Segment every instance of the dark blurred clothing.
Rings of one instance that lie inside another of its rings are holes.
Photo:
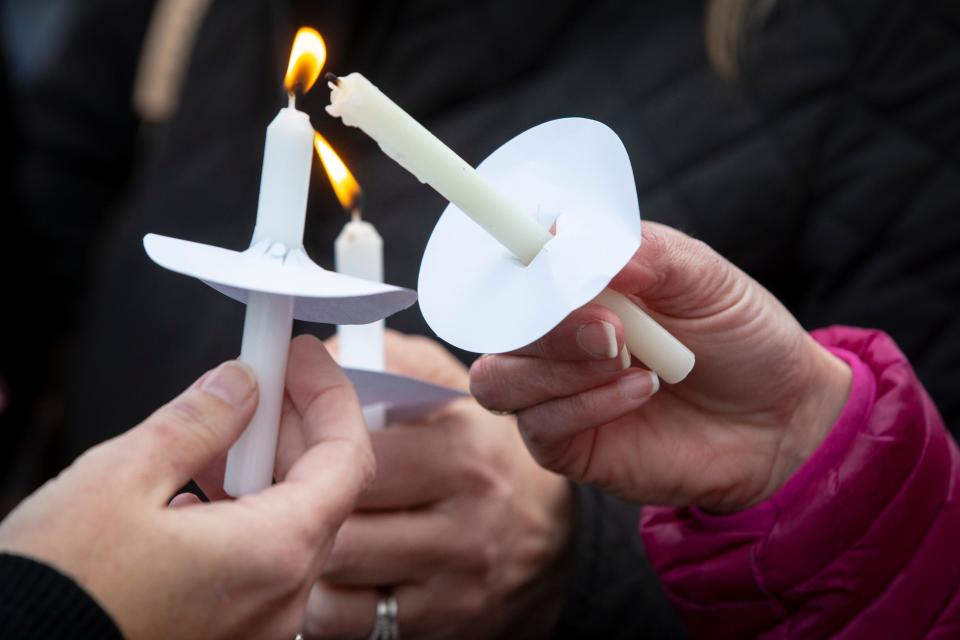
[[[69,23],[70,11],[76,3],[70,0],[0,0],[0,14],[3,28],[0,32],[0,37],[8,73],[16,82],[31,78],[38,71],[44,68],[52,58],[56,56],[63,29]]]
[[[14,229],[5,245],[3,279],[4,304],[0,316],[0,373],[8,379],[10,390],[10,412],[0,416],[3,440],[0,449],[0,468],[19,496],[5,496],[4,507],[33,487],[23,482],[32,469],[13,460],[19,446],[30,451],[30,464],[40,467],[41,475],[32,484],[57,472],[79,452],[64,449],[64,394],[70,339],[75,335],[90,280],[90,262],[119,201],[126,195],[134,162],[134,143],[138,124],[129,108],[129,95],[136,69],[138,49],[151,12],[150,3],[93,0],[77,11],[78,20],[61,51],[46,71],[11,87],[17,128],[13,152],[16,187],[13,207],[4,214],[4,230]]]
[[[129,107],[133,72],[151,3],[126,0],[99,0],[84,4],[69,52],[21,100],[26,150],[20,175],[29,223],[58,260],[44,274],[45,291],[30,319],[36,332],[72,332],[74,351],[64,370],[66,403],[65,459],[129,427],[190,383],[198,372],[239,352],[243,308],[198,282],[163,271],[148,261],[139,242],[145,232],[155,232],[238,249],[245,248],[253,228],[265,127],[285,101],[280,82],[296,25],[311,24],[323,33],[329,45],[328,71],[360,71],[473,164],[526,128],[553,118],[575,115],[603,120],[621,136],[633,161],[643,215],[701,238],[770,288],[809,328],[837,323],[884,329],[902,346],[954,432],[960,428],[960,175],[960,8],[946,0],[783,0],[758,43],[758,53],[739,84],[717,78],[704,57],[701,1],[639,2],[627,0],[451,3],[438,0],[327,2],[215,1],[200,30],[176,113],[166,123],[139,127]],[[635,534],[636,512],[588,488],[581,488],[575,572],[559,632],[563,637],[637,637],[678,634]],[[384,156],[368,138],[323,113],[328,93],[320,86],[300,104],[347,162],[367,192],[365,215],[385,238],[387,281],[413,288],[424,244],[445,202]],[[318,263],[331,267],[333,239],[346,220],[317,165],[310,197],[305,246]],[[388,319],[387,325],[405,332],[431,334],[415,308]],[[44,340],[33,333],[22,336],[32,353]],[[301,327],[325,335],[330,327]]]
[[[71,578],[51,566],[30,558],[0,553],[0,632],[5,640],[36,640],[42,638],[55,638],[59,640],[123,640],[123,636],[111,618],[96,600]]]

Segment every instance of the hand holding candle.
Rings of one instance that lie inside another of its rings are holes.
[[[430,185],[483,228],[525,264],[529,264],[553,237],[531,216],[516,207],[471,167],[361,75],[354,73],[342,78],[331,78],[331,103],[327,108],[328,112],[344,121],[347,125],[359,127],[379,144],[382,150],[421,181]],[[669,384],[682,381],[693,367],[695,355],[622,294],[606,289],[596,300],[616,312],[623,322],[628,349]]]
[[[589,483],[635,504],[697,506],[715,512],[736,511],[767,499],[808,459],[835,421],[846,400],[851,374],[848,366],[817,343],[767,290],[704,244],[666,226],[648,222],[644,231],[647,239],[617,282],[684,326],[684,335],[700,356],[698,375],[662,394],[647,372],[616,367],[615,362],[596,360],[582,345],[579,332],[585,324],[603,319],[597,308],[578,310],[549,333],[539,344],[520,352],[478,359],[471,369],[471,392],[488,410],[515,412],[520,430],[531,453],[542,465],[579,483]]]
[[[223,294],[247,305],[241,357],[253,370],[259,387],[259,403],[250,424],[228,453],[224,487],[228,495],[239,496],[261,490],[271,485],[293,319],[330,324],[370,324],[415,303],[415,291],[332,272],[317,266],[304,251],[302,245],[314,136],[308,116],[295,108],[296,91],[307,91],[317,79],[325,56],[324,42],[313,29],[301,29],[297,34],[285,83],[289,97],[289,107],[282,109],[267,130],[256,225],[250,247],[242,252],[155,234],[146,234],[143,244],[149,258],[166,269],[200,279]],[[367,397],[384,393],[382,389],[366,389]]]

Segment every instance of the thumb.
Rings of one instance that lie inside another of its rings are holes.
[[[730,306],[742,297],[751,282],[750,278],[704,243],[668,226],[645,221],[641,246],[633,258],[609,285],[618,291],[639,297],[652,311],[676,318],[698,318],[708,316]]]
[[[144,476],[164,502],[195,475],[220,456],[236,441],[251,418],[258,401],[258,392],[254,374],[250,367],[238,361],[228,361],[206,374],[179,396],[158,410],[128,434],[133,455],[132,463],[141,465]]]

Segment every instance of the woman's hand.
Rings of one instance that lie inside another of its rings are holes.
[[[471,391],[490,410],[517,411],[520,429],[531,452],[542,465],[577,480],[592,483],[632,501],[645,504],[697,505],[710,510],[732,512],[768,498],[818,446],[845,402],[851,379],[847,366],[813,341],[783,306],[760,285],[702,243],[664,225],[645,222],[642,247],[610,286],[631,296],[697,355],[697,364],[687,381],[661,389],[655,376],[629,362],[618,317],[603,307],[591,304],[575,312],[543,339],[515,353],[480,358],[471,369]]]
[[[302,336],[292,342],[288,368],[288,398],[280,437],[300,443],[300,457],[288,462],[283,481],[261,492],[235,500],[203,504],[192,494],[179,495],[168,509],[169,496],[204,468],[222,457],[251,418],[259,397],[252,372],[240,362],[228,362],[203,376],[194,385],[131,431],[93,448],[23,503],[0,525],[0,550],[38,559],[73,577],[108,611],[127,638],[292,638],[300,629],[309,591],[319,575],[340,526],[374,473],[373,456],[353,388],[317,339]]]

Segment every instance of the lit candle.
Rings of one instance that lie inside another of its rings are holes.
[[[335,269],[342,274],[379,282],[383,282],[383,241],[373,225],[361,219],[360,206],[362,191],[349,170],[325,139],[318,132],[315,136],[315,147],[340,203],[353,217],[344,227],[335,242]],[[384,320],[364,325],[341,325],[337,327],[340,365],[344,367],[384,372]],[[386,407],[378,404],[364,407],[363,412],[369,430],[380,430],[386,425]]]
[[[283,260],[288,251],[301,248],[313,151],[313,128],[307,115],[295,108],[295,90],[308,91],[318,77],[325,58],[325,47],[318,33],[310,29],[301,29],[295,39],[285,82],[290,98],[289,106],[281,110],[267,129],[256,222],[251,245],[263,242],[269,258]],[[247,303],[240,359],[254,369],[259,389],[259,401],[255,414],[244,432],[228,453],[224,484],[225,491],[234,497],[263,490],[272,483],[289,345],[292,329],[294,301],[292,297],[250,291]]]
[[[326,110],[349,126],[358,127],[374,140],[386,154],[424,183],[428,184],[476,222],[525,264],[529,264],[551,238],[551,234],[523,211],[516,207],[468,164],[360,74],[352,73],[340,78],[330,75],[331,101]],[[677,383],[685,378],[694,365],[694,354],[621,293],[607,289],[594,300],[616,312],[624,327],[626,345],[630,351],[668,383]]]

